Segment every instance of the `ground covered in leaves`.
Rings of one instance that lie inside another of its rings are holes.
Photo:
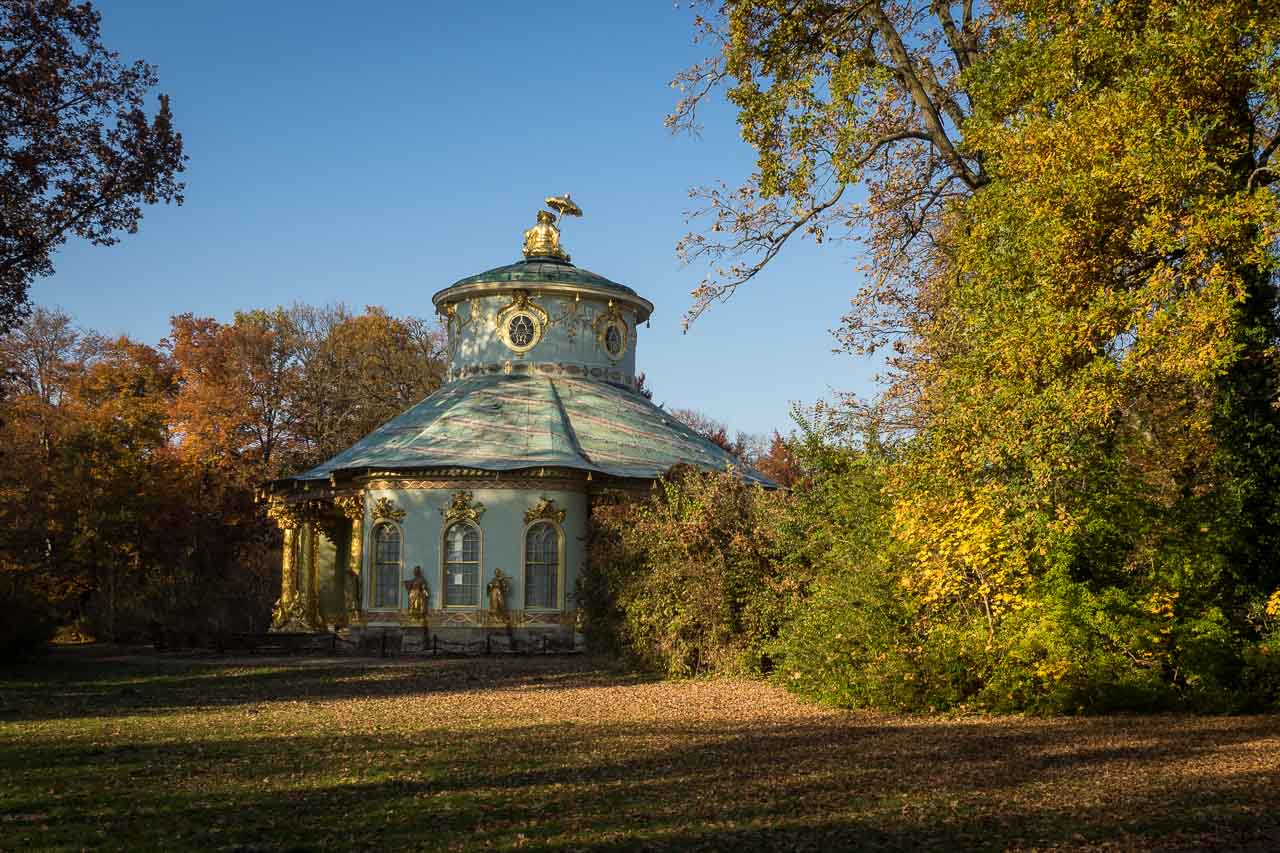
[[[928,848],[1238,848],[1262,850],[1280,848],[1280,717],[1159,716],[1069,719],[913,718],[837,712],[802,704],[774,687],[742,681],[655,682],[585,658],[460,659],[421,661],[278,659],[250,662],[113,654],[61,650],[45,661],[0,675],[0,849],[433,850],[816,850]]]

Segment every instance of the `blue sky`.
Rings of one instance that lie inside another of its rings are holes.
[[[688,187],[721,179],[735,184],[751,171],[753,153],[738,137],[733,112],[723,101],[706,112],[702,137],[672,136],[662,124],[677,97],[668,80],[702,55],[692,40],[691,15],[667,2],[458,3],[216,2],[209,0],[99,0],[105,42],[127,60],[143,58],[157,67],[190,156],[185,206],[149,208],[138,232],[110,249],[71,242],[55,256],[56,275],[35,282],[33,301],[65,309],[83,326],[155,343],[166,334],[170,315],[188,311],[229,321],[235,310],[300,302],[382,305],[394,313],[432,316],[431,295],[457,278],[520,258],[520,237],[545,196],[570,191],[587,215],[564,225],[564,242],[577,264],[631,286],[657,305],[650,328],[642,330],[636,354],[659,403],[698,409],[749,433],[790,428],[789,406],[832,396],[832,390],[870,392],[874,365],[834,353],[831,333],[857,284],[852,247],[798,245],[726,304],[715,306],[683,335],[680,321],[704,269],[677,263],[673,246],[687,229]]]

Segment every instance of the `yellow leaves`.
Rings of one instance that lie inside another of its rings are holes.
[[[939,503],[932,502],[923,495],[904,495],[895,507],[895,536],[916,545],[913,569],[903,577],[903,585],[920,595],[925,605],[940,606],[968,599],[979,600],[994,611],[1016,608],[1021,605],[1023,585],[1028,575],[1025,555],[1014,540],[1014,532],[1008,523],[1008,496],[1000,485],[990,485]]]
[[[1176,591],[1156,591],[1149,595],[1146,602],[1146,608],[1149,613],[1166,621],[1166,625],[1160,629],[1161,634],[1170,634],[1171,626],[1175,616],[1175,607],[1179,596]]]
[[[1071,661],[1064,659],[1042,660],[1037,662],[1034,667],[1034,672],[1036,676],[1047,681],[1060,682],[1073,668]]]
[[[1280,589],[1277,589],[1270,597],[1267,602],[1265,609],[1266,614],[1271,617],[1280,617]]]

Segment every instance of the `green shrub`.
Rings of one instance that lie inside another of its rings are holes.
[[[775,515],[788,498],[745,483],[732,472],[718,473],[679,468],[655,484],[649,500],[629,500],[619,494],[593,507],[588,563],[578,589],[578,599],[586,617],[585,634],[594,649],[619,651],[649,668],[673,676],[718,673],[760,672],[772,666],[767,649],[776,638],[790,600],[801,592],[795,579],[782,572],[773,557]]]

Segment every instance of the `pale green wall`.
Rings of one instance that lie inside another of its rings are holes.
[[[525,489],[488,489],[472,488],[473,501],[483,505],[485,510],[478,521],[482,532],[480,610],[487,607],[483,589],[493,577],[495,568],[500,568],[513,580],[509,608],[524,609],[523,550],[524,513],[544,496],[554,501],[557,508],[565,510],[564,533],[564,580],[561,597],[565,611],[575,609],[572,595],[579,570],[585,558],[585,545],[587,505],[584,494],[570,491]],[[456,492],[444,489],[412,489],[408,490],[370,490],[366,496],[364,589],[362,601],[368,603],[372,570],[372,530],[374,523],[370,510],[377,499],[386,497],[407,514],[401,523],[402,537],[403,581],[412,578],[414,566],[420,565],[431,589],[430,608],[435,611],[441,607],[443,514]],[[401,607],[407,607],[407,594],[401,586]]]
[[[529,300],[548,312],[550,321],[541,341],[525,354],[515,353],[506,346],[494,325],[493,318],[513,301],[509,293],[463,300],[458,306],[459,317],[465,322],[454,349],[450,367],[455,370],[472,365],[501,363],[512,361],[568,363],[603,367],[620,371],[625,382],[633,381],[635,370],[636,331],[634,311],[619,305],[620,312],[630,332],[630,342],[627,352],[615,364],[599,346],[593,326],[595,319],[607,310],[607,302],[594,297],[583,297],[578,304],[578,323],[569,323],[573,296],[538,295],[535,289]]]

